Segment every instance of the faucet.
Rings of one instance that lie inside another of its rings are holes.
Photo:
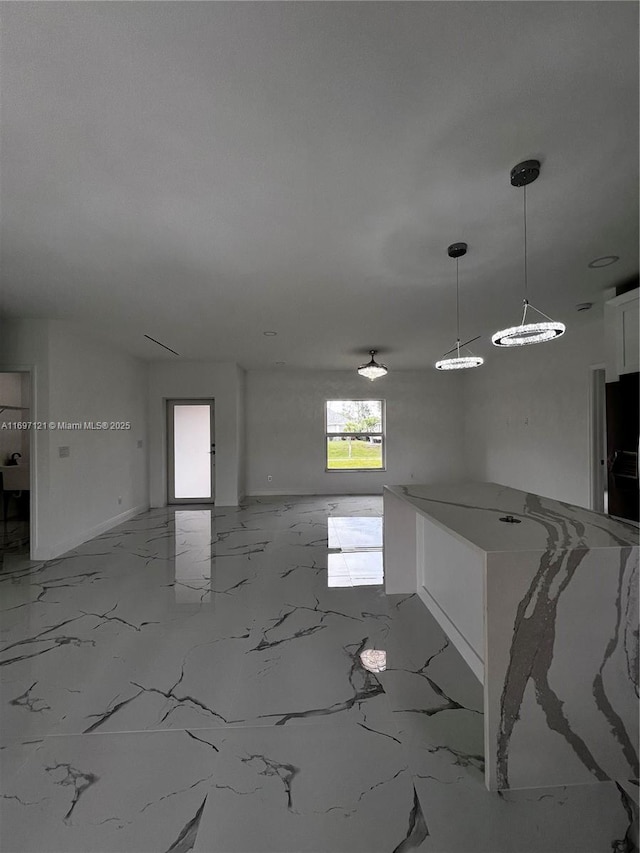
[[[19,464],[18,462],[18,458],[21,458],[21,453],[17,452],[16,452],[11,455],[9,462],[6,464],[13,466],[15,466]]]

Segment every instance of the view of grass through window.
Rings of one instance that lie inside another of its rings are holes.
[[[326,402],[326,466],[328,470],[384,470],[384,413],[382,400],[331,400]]]

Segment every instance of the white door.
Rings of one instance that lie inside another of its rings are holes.
[[[167,400],[168,474],[168,503],[214,503],[215,488],[214,401],[210,400]]]

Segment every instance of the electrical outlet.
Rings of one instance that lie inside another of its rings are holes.
[[[143,446],[143,440],[141,439],[140,438],[137,442],[137,448],[142,448]]]
[[[59,458],[66,458],[70,456],[70,447],[68,446],[59,446],[58,448],[59,454]]]
[[[118,505],[121,505],[122,503],[122,498],[120,495],[118,498]]]
[[[267,477],[267,481],[270,482],[271,482],[273,478],[272,479],[272,475],[268,475]]]

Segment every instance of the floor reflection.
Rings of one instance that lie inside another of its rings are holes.
[[[211,598],[212,549],[211,542],[211,510],[176,510],[175,515],[175,602],[184,604],[193,603],[209,603]]]
[[[346,587],[380,585],[384,583],[382,544],[382,517],[335,517],[329,516],[328,521],[328,587]]]

